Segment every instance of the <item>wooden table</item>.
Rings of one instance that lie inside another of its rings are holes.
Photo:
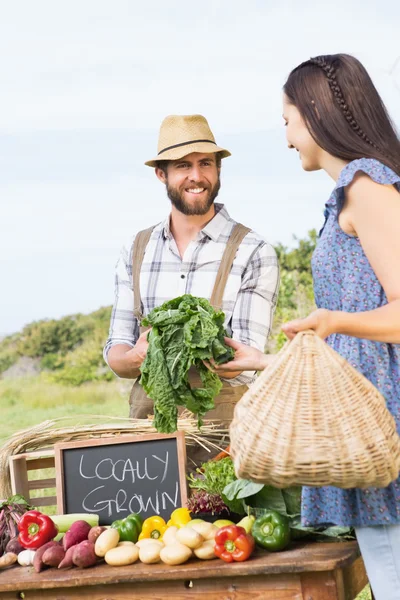
[[[367,583],[364,567],[356,542],[330,543],[302,543],[296,542],[289,550],[274,554],[259,550],[248,562],[227,564],[220,560],[204,561],[193,559],[184,565],[173,567],[162,564],[145,565],[140,563],[124,567],[111,567],[103,563],[87,569],[73,569],[66,571],[51,569],[36,574],[31,567],[26,568],[15,566],[0,572],[0,600],[67,600],[74,599],[109,600],[146,599],[159,600],[253,600],[353,600]]]

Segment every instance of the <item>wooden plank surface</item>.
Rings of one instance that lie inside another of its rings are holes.
[[[9,591],[11,592],[0,593],[0,600],[15,600],[22,597],[26,600],[163,600],[226,600],[304,600],[301,587],[299,574],[289,574],[285,576],[281,575],[246,577],[237,577],[220,579],[188,580],[162,582],[132,583],[101,585],[51,589],[29,590],[21,592]],[[314,600],[328,600],[322,595],[317,595]]]
[[[147,582],[151,580],[157,583],[176,580],[195,581],[201,579],[214,579],[266,575],[277,575],[308,572],[333,571],[351,566],[359,556],[359,550],[356,542],[331,543],[296,543],[288,550],[277,553],[269,553],[259,550],[247,562],[227,564],[220,560],[204,561],[192,559],[184,565],[172,567],[164,564],[145,565],[139,562],[127,567],[111,567],[102,563],[87,569],[73,569],[65,571],[53,569],[49,569],[37,574],[32,567],[24,568],[17,566],[0,572],[0,591],[61,588],[114,584]]]

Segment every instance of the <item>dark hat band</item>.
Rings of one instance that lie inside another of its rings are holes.
[[[167,151],[175,148],[193,144],[195,143],[204,142],[211,143],[215,145],[216,145],[216,142],[211,140],[205,139],[199,139],[195,140],[192,140],[174,145],[165,148],[158,152],[158,156],[163,153]]]

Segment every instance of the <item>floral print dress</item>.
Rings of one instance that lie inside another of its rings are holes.
[[[338,216],[344,200],[344,190],[352,181],[356,173],[363,172],[376,182],[382,184],[393,185],[400,191],[400,177],[389,168],[375,159],[363,158],[348,163],[341,172],[335,188],[326,205],[325,220],[312,260],[315,299],[318,307],[336,311],[353,312],[369,311],[387,304],[385,293],[372,268],[357,237],[346,234],[338,225]],[[302,523],[305,527],[332,524],[348,526],[365,526],[400,523],[400,477],[386,488],[344,489],[333,487],[304,487],[302,501]],[[400,345],[383,343],[333,333],[326,342],[354,367],[373,383],[386,399],[387,405],[396,422],[400,434]]]

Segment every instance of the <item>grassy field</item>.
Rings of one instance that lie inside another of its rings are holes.
[[[46,420],[66,416],[74,418],[78,423],[84,414],[129,417],[128,399],[131,383],[119,381],[92,383],[84,384],[78,387],[66,386],[53,383],[47,383],[41,377],[29,379],[8,379],[0,380],[0,402],[2,417],[0,424],[0,445],[16,431],[30,427]]]
[[[128,403],[129,391],[132,384],[128,381],[120,381],[92,383],[85,384],[78,387],[66,386],[47,382],[41,377],[29,379],[10,379],[0,380],[0,402],[2,418],[0,424],[0,447],[7,438],[17,431],[28,428],[49,419],[68,416],[78,423],[82,421],[84,414],[128,417]],[[357,600],[371,600],[369,585],[357,598]],[[43,474],[42,477],[52,477],[55,473]],[[48,494],[54,494],[55,490],[48,490]],[[43,492],[39,490],[35,493],[40,496]]]

